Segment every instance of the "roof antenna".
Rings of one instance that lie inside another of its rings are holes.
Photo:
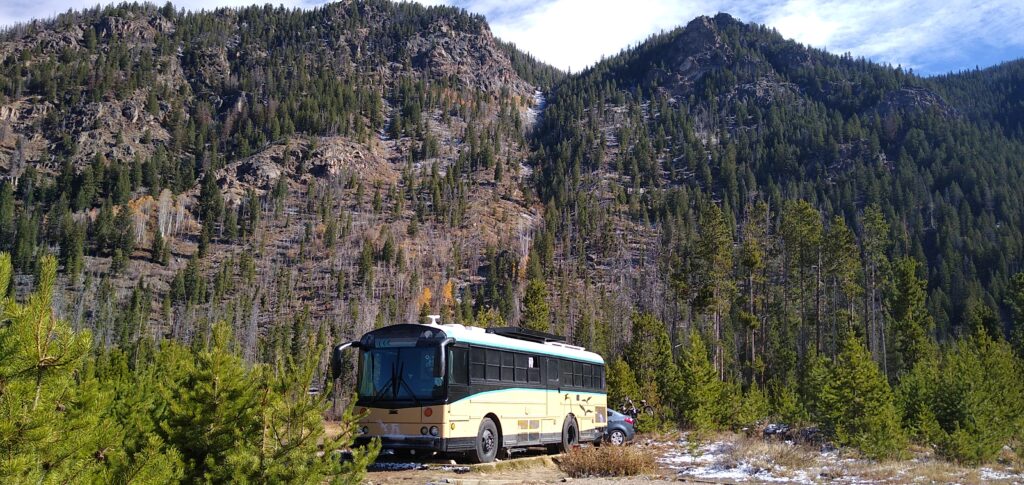
[[[441,316],[436,314],[434,315],[426,315],[429,320],[429,324],[432,325],[439,325],[439,323]]]

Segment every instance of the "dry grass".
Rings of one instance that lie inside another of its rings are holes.
[[[488,463],[468,465],[471,470],[477,472],[494,472],[499,471],[503,472],[516,471],[523,471],[540,468],[556,468],[556,457],[545,455],[504,460],[500,460]]]
[[[573,450],[563,456],[559,465],[562,471],[575,478],[588,477],[629,476],[653,473],[657,468],[654,454],[637,447],[621,447],[603,446],[580,448]]]
[[[801,469],[815,466],[819,455],[816,450],[806,446],[747,438],[737,438],[731,451],[731,458],[737,462],[746,461],[766,469],[772,469],[776,467],[783,467],[787,469]]]
[[[687,434],[677,430],[672,431],[666,431],[643,433],[637,435],[634,441],[637,442],[675,442]]]
[[[978,483],[980,478],[977,470],[962,467],[953,463],[941,460],[908,461],[910,460],[876,462],[864,460],[857,460],[839,464],[832,468],[833,476],[855,476],[861,479],[876,483],[904,483],[910,481],[929,483]]]

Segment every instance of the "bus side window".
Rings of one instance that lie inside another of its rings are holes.
[[[529,383],[539,384],[541,383],[541,379],[540,358],[535,356],[527,356],[528,362],[527,375]]]
[[[565,387],[570,387],[574,386],[572,369],[574,364],[570,361],[564,360],[560,360],[561,374],[561,384]]]
[[[473,380],[483,380],[485,377],[485,356],[486,354],[485,349],[477,347],[471,347],[470,374]]]
[[[583,364],[579,362],[573,362],[573,385],[576,387],[583,387],[582,370]]]
[[[595,388],[600,391],[605,391],[605,384],[604,380],[605,376],[605,366],[596,366],[596,373],[594,378],[595,380]]]
[[[551,389],[556,389],[560,387],[559,374],[559,360],[555,358],[545,358],[545,378],[547,381],[547,387]]]
[[[468,372],[469,368],[468,363],[468,354],[467,349],[461,348],[453,348],[449,365],[450,365],[449,373],[450,377],[450,382],[453,384],[468,384]]]
[[[589,390],[593,390],[592,381],[592,364],[583,364],[583,385],[584,389]]]
[[[500,381],[501,357],[501,350],[486,349],[486,360],[487,362],[485,379],[495,381]]]
[[[503,351],[501,354],[501,364],[500,379],[504,382],[514,382],[514,352]]]
[[[529,362],[533,358],[521,353],[514,353],[515,365],[515,382],[522,383],[527,382],[527,373]]]

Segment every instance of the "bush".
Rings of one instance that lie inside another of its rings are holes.
[[[755,425],[760,421],[767,419],[771,414],[771,406],[767,396],[755,383],[746,393],[742,395],[742,399],[734,399],[738,404],[733,411],[731,418],[731,425],[737,428],[741,428]],[[739,389],[735,389],[735,395],[739,397]],[[733,385],[734,388],[738,388],[738,385]]]
[[[1021,366],[1014,356],[1012,346],[1003,340],[994,340],[980,331],[976,336],[958,342],[945,351],[940,359],[923,359],[901,380],[899,393],[905,423],[917,439],[935,446],[940,454],[962,463],[977,464],[993,460],[1004,446],[1021,437],[1021,425],[1024,421],[1024,384],[1020,382]]]
[[[657,470],[654,455],[636,447],[622,447],[602,446],[600,447],[588,447],[575,449],[564,455],[559,466],[563,471],[574,478],[604,476],[628,476],[651,473]]]
[[[885,458],[896,457],[904,452],[906,441],[892,392],[885,378],[869,353],[856,337],[850,336],[846,340],[831,373],[831,378],[824,383],[818,406],[818,414],[824,430],[834,437],[838,444],[857,448],[870,458]]]

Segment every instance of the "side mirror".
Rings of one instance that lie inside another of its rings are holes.
[[[336,346],[333,350],[331,356],[331,363],[330,361],[331,369],[332,379],[336,380],[340,378],[345,361],[344,356],[344,352],[347,348],[352,347],[359,348],[359,342],[355,341]]]
[[[446,347],[455,340],[450,337],[442,341],[439,347],[440,349],[438,358],[435,361],[435,366],[433,375],[438,378],[443,377],[446,370],[446,353],[447,355]]]

